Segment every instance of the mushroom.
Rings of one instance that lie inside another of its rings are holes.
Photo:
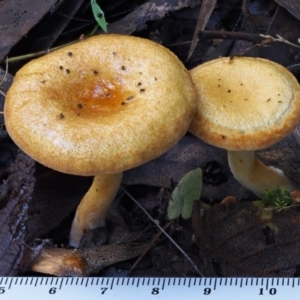
[[[91,187],[78,206],[71,230],[69,245],[77,247],[84,232],[90,229],[104,225],[106,213],[120,186],[123,171],[133,168],[157,157],[173,146],[185,134],[188,129],[196,110],[196,92],[189,73],[177,57],[166,48],[149,40],[135,37],[110,34],[96,36],[61,49],[28,63],[17,72],[12,85],[7,94],[4,111],[6,128],[14,142],[26,153],[41,164],[64,173],[85,176],[95,176]]]
[[[290,190],[295,189],[295,183],[290,179],[279,169],[265,165],[262,161],[255,157],[255,150],[264,149],[276,143],[292,132],[300,120],[300,98],[299,85],[295,77],[284,67],[274,62],[262,58],[240,57],[224,57],[207,62],[195,68],[190,71],[198,93],[197,111],[194,119],[191,124],[189,131],[196,136],[209,144],[228,150],[228,162],[234,177],[244,186],[260,197],[266,189],[274,190],[278,185]]]

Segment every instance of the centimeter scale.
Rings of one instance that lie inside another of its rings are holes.
[[[47,277],[0,277],[0,299],[15,300],[25,299],[36,300],[56,299],[89,300],[99,299],[112,300],[138,300],[159,299],[182,300],[207,299],[211,300],[218,299],[242,300],[252,299],[286,299],[291,300],[300,298],[300,278],[168,278],[97,278],[89,277],[79,278],[63,277],[59,278]]]

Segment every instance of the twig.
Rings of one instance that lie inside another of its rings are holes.
[[[5,73],[1,81],[0,82],[0,88],[2,84],[6,79],[8,72],[8,58],[6,58],[6,62]]]
[[[80,40],[76,40],[64,45],[59,46],[49,49],[37,52],[19,56],[8,58],[7,61],[9,63],[25,60],[26,59],[30,59],[42,56],[43,55],[47,54],[61,48],[65,47],[65,46],[73,44],[79,41]]]
[[[0,89],[0,94],[5,98],[6,98],[6,94]]]
[[[145,250],[138,258],[131,268],[130,271],[130,272],[133,271],[133,270],[141,260],[151,248],[152,248],[163,232],[161,231],[159,231],[152,240],[148,247]],[[166,224],[163,228],[165,230],[174,222],[170,222]]]
[[[173,239],[152,217],[138,202],[134,197],[130,194],[122,187],[121,188],[134,203],[145,213],[148,217],[164,234],[174,245],[184,256],[191,264],[196,271],[201,277],[205,277],[200,271],[197,266],[192,260],[184,251]]]
[[[243,40],[251,42],[259,46],[261,45],[265,45],[272,42],[282,42],[295,47],[300,48],[300,46],[290,42],[279,35],[276,35],[276,38],[270,35],[258,34],[253,34],[237,32],[219,31],[207,31],[203,30],[205,31],[201,31],[198,33],[198,37],[200,40],[205,38],[212,39],[224,39]]]
[[[255,44],[260,43],[262,43],[265,38],[258,34],[243,33],[239,32],[219,31],[201,31],[198,33],[198,37],[200,40],[208,38],[209,39],[228,39],[239,40],[243,40],[251,42]]]

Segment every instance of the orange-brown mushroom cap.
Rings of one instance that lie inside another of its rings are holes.
[[[4,111],[6,127],[11,137],[20,148],[34,159],[49,167],[62,172],[80,175],[108,174],[121,172],[146,162],[158,156],[174,145],[186,132],[195,113],[196,105],[196,94],[190,75],[176,56],[164,47],[148,40],[130,36],[112,35],[100,35],[63,48],[38,59],[31,61],[18,72],[10,89],[7,94]]]
[[[246,57],[225,57],[202,64],[190,71],[199,95],[198,108],[194,119],[189,130],[195,135],[208,143],[221,148],[233,151],[238,150],[257,150],[266,148],[276,143],[294,130],[300,120],[300,89],[296,78],[284,67],[274,62],[265,59]]]

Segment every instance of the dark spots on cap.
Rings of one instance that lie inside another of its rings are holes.
[[[154,80],[157,81],[157,77],[155,77]]]
[[[271,99],[272,98],[267,98],[269,99],[265,102],[269,102]]]
[[[116,52],[112,52],[112,53],[114,56],[118,54]]]
[[[278,101],[278,103],[282,103],[282,101]]]
[[[68,52],[67,55],[70,57],[72,57],[73,53],[72,52]]]
[[[126,98],[126,101],[129,102],[129,101],[133,100],[134,97],[132,96],[130,96]]]
[[[65,118],[65,117],[62,112],[61,114],[60,112],[59,117],[61,119]]]
[[[218,83],[218,87],[221,87],[220,83],[219,85]]]
[[[281,94],[278,94],[279,97]]]
[[[63,66],[59,66],[59,69],[62,70],[64,69]]]
[[[66,69],[66,73],[69,74],[70,72],[70,70],[68,69]]]
[[[143,88],[139,90],[141,91],[139,92],[144,93],[145,91],[145,89]]]
[[[249,99],[245,98],[244,101],[247,101]]]
[[[243,83],[240,83],[241,86],[243,86]]]
[[[111,97],[111,94],[110,93],[106,93],[106,97]]]
[[[218,77],[218,81],[221,81],[220,77],[219,79]]]
[[[138,73],[141,75],[144,73],[140,72]]]
[[[81,109],[83,108],[83,105],[80,103],[78,103],[77,106],[80,110]]]
[[[125,71],[126,69],[127,68],[123,65],[122,67],[121,65],[121,70]]]
[[[231,90],[230,89],[226,92],[231,93]]]
[[[123,102],[122,101],[121,105],[125,105],[127,103]]]
[[[97,75],[99,72],[98,70],[93,70],[93,74]]]
[[[226,136],[223,135],[221,136],[223,140],[226,139]]]
[[[43,83],[42,84],[46,83],[46,80],[43,80],[39,82]]]
[[[140,82],[138,82],[137,86],[141,86],[143,84]]]

